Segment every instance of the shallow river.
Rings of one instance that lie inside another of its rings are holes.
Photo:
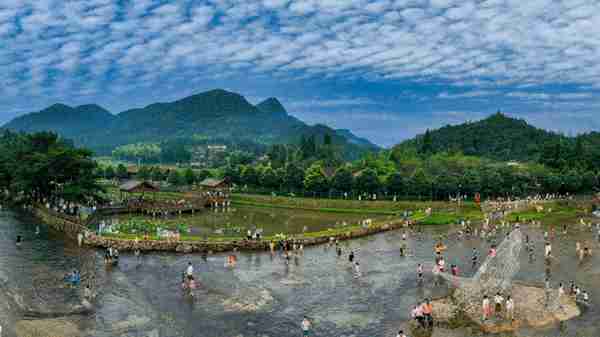
[[[415,280],[416,263],[433,264],[432,248],[435,238],[441,234],[448,235],[447,261],[458,265],[463,273],[471,274],[469,257],[472,247],[478,247],[482,253],[489,248],[489,244],[478,239],[457,240],[454,232],[447,227],[425,228],[423,234],[409,234],[410,257],[399,257],[400,232],[388,233],[344,243],[344,258],[337,258],[334,248],[321,247],[307,248],[301,258],[287,266],[279,256],[272,257],[269,253],[239,254],[237,266],[233,269],[224,267],[225,255],[209,256],[206,261],[195,255],[147,254],[140,263],[132,256],[123,254],[119,266],[108,269],[101,263],[99,251],[92,256],[51,233],[42,224],[40,235],[35,234],[36,222],[32,218],[9,211],[0,211],[0,323],[4,329],[4,336],[14,336],[16,323],[23,318],[23,307],[39,311],[58,311],[77,305],[81,290],[66,288],[60,278],[70,270],[95,260],[99,295],[94,313],[84,316],[72,316],[67,320],[74,321],[85,336],[200,336],[205,337],[300,336],[300,322],[305,314],[313,321],[316,336],[394,336],[398,328],[406,324],[410,306],[423,297],[441,295],[448,291],[443,287],[434,287],[429,272],[424,287],[418,287]],[[571,228],[569,235],[561,235],[553,241],[553,251],[558,252],[558,258],[551,268],[553,282],[574,280],[590,292],[593,306],[577,319],[542,330],[521,330],[513,336],[600,336],[600,263],[598,243],[594,242],[595,255],[580,263],[575,258],[575,241],[591,237],[590,232]],[[537,259],[531,263],[523,252],[518,280],[542,284],[544,274],[542,230],[535,228],[524,228],[525,232],[536,242]],[[202,285],[193,299],[184,295],[179,289],[180,275],[189,261],[193,262]],[[350,249],[355,250],[364,276],[355,279],[346,255]],[[438,329],[434,335],[465,337],[474,335],[467,330],[449,331]],[[19,233],[26,239],[21,247],[15,247],[14,240]],[[86,273],[84,283],[90,279]]]

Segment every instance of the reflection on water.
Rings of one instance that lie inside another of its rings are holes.
[[[432,245],[440,233],[448,234],[447,262],[458,265],[465,274],[472,274],[470,263],[471,249],[476,246],[483,255],[490,245],[478,239],[457,240],[453,229],[425,227],[423,235],[409,234],[409,257],[399,256],[401,232],[392,232],[343,243],[344,255],[338,259],[334,247],[309,247],[298,260],[287,265],[281,257],[262,253],[240,254],[236,268],[226,268],[224,255],[209,256],[206,261],[195,255],[147,254],[139,265],[134,256],[123,255],[118,267],[106,269],[98,258],[99,299],[95,313],[76,321],[86,336],[193,336],[214,337],[255,336],[297,336],[302,315],[306,315],[313,320],[316,336],[394,336],[396,331],[408,319],[409,307],[424,297],[444,294],[448,290],[442,286],[434,287],[429,272],[424,287],[417,287],[415,274],[417,263],[424,262],[429,268],[433,262]],[[13,294],[25,294],[33,279],[42,275],[60,275],[78,266],[77,249],[43,230],[41,236],[35,236],[32,219],[4,211],[0,214],[0,321],[10,337],[14,332],[11,327],[22,317],[18,309],[7,304]],[[575,335],[600,336],[600,324],[597,320],[600,300],[600,259],[597,254],[581,263],[575,257],[575,240],[592,239],[591,232],[571,230],[569,234],[555,239],[552,245],[558,259],[549,267],[554,283],[573,280],[590,292],[593,305],[580,317],[562,325],[543,330],[521,330],[515,336],[544,336]],[[544,275],[542,230],[534,228],[523,228],[536,245],[537,258],[532,262],[522,253],[522,267],[515,279],[541,284]],[[201,283],[193,299],[179,290],[181,274],[189,261],[193,262]],[[354,250],[364,276],[356,279],[346,257],[350,249]],[[41,295],[45,300],[63,304],[70,293],[60,290],[61,298]],[[18,232],[27,239],[21,248],[16,248],[13,241]],[[470,332],[459,330],[447,334],[463,337],[472,336]],[[56,293],[54,289],[41,289],[42,293]],[[592,244],[597,251],[598,243]]]

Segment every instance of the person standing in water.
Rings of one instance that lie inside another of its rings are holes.
[[[191,262],[188,262],[188,265],[186,271],[186,275],[189,280],[191,280],[193,278],[193,274],[194,270],[193,266]]]
[[[401,242],[400,249],[400,256],[404,257],[405,255],[406,257],[406,252],[407,246],[406,239],[404,236]]]
[[[472,258],[471,256],[472,264],[472,269],[475,269],[478,263],[478,252],[476,248],[473,248],[472,251]]]
[[[348,257],[349,262],[352,263],[353,263],[354,259],[354,253],[355,252],[351,251]]]
[[[482,320],[485,321],[489,318],[491,314],[491,310],[490,303],[489,299],[487,295],[484,295],[482,303]]]
[[[308,319],[305,315],[301,324],[301,328],[303,333],[303,336],[306,337],[310,336],[310,330],[312,325],[309,319]]]
[[[550,242],[547,241],[545,244],[545,257],[548,258],[552,257],[551,252],[552,254],[552,248]]]
[[[355,275],[357,278],[362,276],[360,269],[360,266],[358,261],[357,261],[354,263]]]
[[[417,281],[418,283],[422,283],[423,281],[423,267],[421,263],[419,263],[417,267]]]
[[[514,319],[514,302],[511,296],[507,296],[507,299],[505,304],[506,318],[508,320],[512,322]]]
[[[397,335],[395,336],[398,337],[408,337],[404,334],[403,330],[399,330]]]
[[[22,242],[22,239],[21,235],[17,235],[16,240],[16,246],[20,246]]]

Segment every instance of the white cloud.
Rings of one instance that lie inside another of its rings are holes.
[[[403,1],[381,0],[298,0],[186,1],[138,0],[125,2],[114,0],[13,0],[0,3],[0,42],[11,50],[0,50],[0,69],[6,83],[17,83],[19,90],[12,86],[0,86],[0,96],[30,95],[25,89],[46,94],[58,99],[72,95],[98,92],[117,93],[133,90],[141,85],[164,87],[202,77],[211,79],[252,74],[285,80],[312,77],[390,81],[406,80],[448,86],[437,98],[466,98],[494,96],[504,91],[509,98],[530,101],[574,101],[592,99],[600,85],[600,2],[590,0],[509,0],[419,0]],[[590,90],[553,94],[536,89],[547,84],[586,86]],[[465,91],[454,91],[461,86]]]

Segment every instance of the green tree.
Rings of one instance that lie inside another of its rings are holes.
[[[303,170],[296,165],[292,163],[286,165],[285,172],[283,180],[284,185],[289,189],[294,190],[298,190],[304,188],[304,181],[305,175]]]
[[[352,172],[349,167],[345,166],[341,166],[343,167],[338,168],[335,173],[332,179],[331,186],[334,190],[341,192],[349,192],[352,190],[354,183],[354,178]]]
[[[398,195],[402,195],[406,192],[408,187],[406,183],[405,179],[401,173],[399,172],[395,172],[388,176],[386,186],[388,190],[391,194]]]
[[[259,175],[257,171],[254,167],[249,165],[245,167],[242,173],[242,183],[251,186],[257,186],[259,183]]]
[[[197,178],[194,172],[191,168],[187,168],[184,172],[183,177],[183,181],[188,185],[193,185],[196,181]]]
[[[374,193],[378,192],[381,186],[376,172],[374,169],[369,168],[364,170],[356,177],[355,182],[355,187],[357,191],[361,192]]]
[[[243,181],[242,176],[243,166],[239,165],[235,165],[237,166],[228,166],[225,168],[223,176],[229,181],[235,184],[239,184]],[[200,181],[208,177],[208,176],[205,177],[201,179],[199,178]]]
[[[107,180],[108,179],[112,179],[116,177],[116,173],[114,169],[114,167],[109,165],[110,166],[107,166],[104,173]]]
[[[116,176],[120,179],[124,179],[128,178],[128,174],[127,169],[123,164],[119,164],[117,167]]]
[[[260,176],[260,185],[264,187],[273,189],[277,189],[281,186],[281,182],[275,171],[272,167],[266,167],[262,172]]]
[[[430,154],[433,153],[433,141],[431,133],[429,129],[427,129],[425,133],[422,137],[421,143],[420,150],[419,152],[424,155]]]
[[[183,178],[179,172],[177,170],[173,169],[174,170],[171,170],[168,176],[167,181],[170,184],[174,186],[179,186],[183,184],[184,182]]]
[[[153,167],[151,171],[151,177],[153,181],[163,181],[165,178],[165,176],[162,171],[159,167]]]
[[[431,177],[427,174],[425,170],[421,169],[417,169],[414,173],[410,179],[410,184],[412,187],[413,193],[420,199],[426,196],[431,196],[432,192],[433,184]]]
[[[140,180],[149,180],[151,177],[151,171],[148,166],[141,166],[138,171],[137,176]]]
[[[305,188],[309,191],[313,192],[318,193],[326,192],[329,188],[329,184],[327,178],[324,174],[322,168],[318,163],[313,163],[307,170],[305,174],[304,183]]]

